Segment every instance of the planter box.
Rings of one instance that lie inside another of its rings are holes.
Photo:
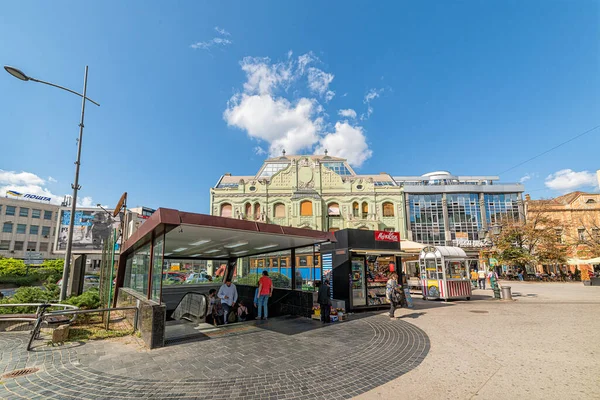
[[[584,286],[592,286],[592,285],[590,280],[586,280],[582,281]]]

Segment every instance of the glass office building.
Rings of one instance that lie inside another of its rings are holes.
[[[520,183],[500,183],[498,176],[456,176],[446,171],[439,171],[419,176],[399,176],[393,177],[397,184],[402,187],[405,195],[408,239],[426,244],[456,246],[475,251],[488,245],[487,238],[489,230],[504,218],[524,219],[522,195],[524,188]]]

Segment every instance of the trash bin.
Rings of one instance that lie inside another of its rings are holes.
[[[511,289],[511,287],[509,286],[503,286],[502,289],[502,298],[505,300],[512,300]]]

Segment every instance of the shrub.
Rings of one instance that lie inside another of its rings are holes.
[[[6,258],[4,259],[0,259],[0,277],[9,276],[25,276],[27,273],[27,269],[25,263],[21,260],[10,258]]]
[[[64,303],[76,306],[82,309],[95,309],[100,307],[100,299],[99,292],[97,288],[91,288],[79,296],[73,296],[67,299]]]

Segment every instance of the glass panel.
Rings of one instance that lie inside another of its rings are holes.
[[[364,271],[365,267],[364,265],[365,259],[361,256],[359,257],[352,257],[352,306],[362,306],[366,305],[366,299],[365,295],[366,291],[365,282]]]
[[[331,170],[339,175],[345,176],[349,176],[352,175],[348,168],[347,168],[343,162],[324,162],[322,165]]]
[[[16,234],[25,234],[26,232],[26,224],[17,224]]]
[[[410,228],[413,233],[413,240],[421,243],[439,245],[445,245],[445,239],[442,194],[426,195],[415,195],[409,194],[409,216]]]
[[[153,250],[152,282],[151,299],[155,301],[160,302],[161,282],[163,263],[164,236],[162,234],[159,238],[155,238]]]
[[[485,194],[484,197],[486,213],[486,217],[489,224],[496,224],[501,223],[502,219],[507,218],[517,220],[519,220],[518,195],[515,193],[509,193],[505,194]]]
[[[449,225],[454,245],[458,245],[462,241],[466,241],[479,240],[479,232],[482,228],[479,198],[479,194],[473,193],[468,194],[447,194],[447,201]]]
[[[15,214],[15,211],[16,207],[14,206],[6,206],[5,215],[12,216],[16,215]]]
[[[286,168],[289,164],[285,163],[270,163],[266,164],[262,172],[261,171],[260,177],[270,177],[281,170]]]
[[[32,212],[32,218],[40,218],[41,214],[41,210],[37,209],[33,209]]]
[[[150,242],[148,244],[135,251],[131,261],[131,267],[127,266],[130,271],[129,284],[125,286],[147,295],[148,287],[148,278],[150,262]],[[129,265],[129,260],[127,262]]]

